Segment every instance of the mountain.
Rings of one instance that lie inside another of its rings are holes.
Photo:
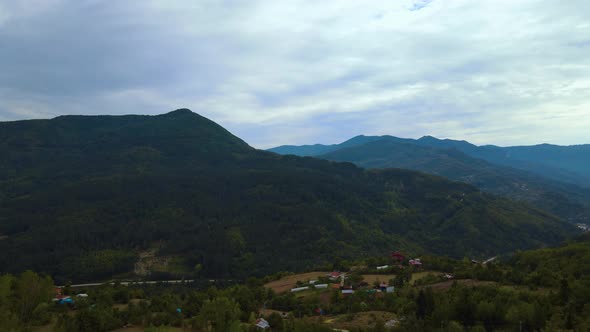
[[[359,135],[339,144],[325,145],[320,144],[295,146],[296,145],[284,145],[269,149],[268,151],[284,155],[293,154],[291,155],[306,156],[315,156],[320,155],[334,151],[343,148],[357,146],[362,145],[366,143],[382,139],[378,136],[369,136]]]
[[[573,172],[582,170],[576,166],[569,170],[555,168],[563,158],[558,158],[558,154],[566,155],[571,165],[578,165],[590,156],[584,145],[564,147],[541,145],[540,146],[503,148],[491,146],[477,146],[465,141],[443,140],[428,136],[415,140],[385,135],[386,136],[358,136],[344,143],[327,146],[320,146],[316,151],[325,150],[329,147],[328,152],[313,155],[328,160],[352,162],[364,168],[379,168],[394,167],[411,169],[446,177],[452,180],[470,183],[485,191],[518,200],[526,201],[572,222],[588,222],[590,218],[590,188],[585,177]],[[299,155],[309,152],[305,147],[292,146],[287,151],[279,147],[269,150],[279,153],[286,151],[290,154]],[[551,164],[532,161],[541,159],[541,151],[549,151],[546,158],[558,161]],[[518,155],[520,159],[510,158],[511,154]],[[359,143],[350,145],[350,141]]]
[[[188,110],[184,109],[157,116],[65,116],[52,119],[0,123],[0,258],[0,272],[16,272],[28,269],[51,274],[58,282],[92,280],[144,269],[182,275],[193,272],[212,277],[241,277],[271,273],[281,270],[300,270],[326,263],[368,255],[383,255],[392,250],[403,250],[413,254],[430,253],[450,255],[454,257],[483,256],[557,243],[578,232],[574,227],[538,209],[481,192],[472,186],[417,172],[397,169],[365,170],[349,163],[339,163],[308,157],[284,156],[254,149],[215,123]]]
[[[466,141],[462,141],[446,139],[440,139],[430,136],[425,136],[417,140],[396,137],[387,135],[381,136],[365,136],[361,135],[340,144],[324,145],[280,146],[268,150],[280,154],[290,154],[304,156],[317,156],[338,150],[346,147],[357,146],[370,142],[386,138],[400,142],[404,142],[422,146],[447,149],[452,148],[460,151],[472,157],[480,159],[499,165],[506,166],[522,170],[557,181],[564,182],[590,188],[590,144],[582,145],[562,146],[546,144],[527,146],[502,147],[491,145],[477,146]]]
[[[446,139],[441,140],[428,135],[417,140],[417,144],[434,147],[454,148],[476,158],[482,159],[493,163],[523,170],[552,179],[573,184],[590,187],[590,166],[590,145],[556,146],[558,145],[545,144],[526,146],[500,147],[492,145],[477,146],[464,141],[459,141]]]
[[[330,160],[352,162],[359,166],[366,168],[405,168],[424,172],[471,184],[487,192],[512,198],[516,200],[528,202],[538,207],[546,210],[572,222],[588,222],[590,218],[590,189],[581,188],[577,186],[555,181],[524,171],[508,167],[493,164],[481,159],[474,158],[454,148],[441,148],[420,145],[390,137],[384,137],[380,140],[373,141],[366,144],[353,147],[343,148],[317,157]]]

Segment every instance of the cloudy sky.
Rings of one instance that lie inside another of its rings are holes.
[[[358,134],[386,134],[414,138],[427,135],[468,140],[478,144],[516,145],[549,142],[560,144],[590,143],[590,0],[415,0],[357,1],[157,0],[113,1],[81,0],[0,0],[0,121],[52,117],[64,114],[159,114],[184,106],[217,122],[256,147],[266,148],[281,144],[336,143]]]

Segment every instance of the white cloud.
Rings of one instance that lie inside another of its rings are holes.
[[[585,128],[590,127],[589,88],[590,61],[587,56],[590,43],[586,13],[590,12],[590,2],[579,0],[565,2],[489,0],[409,0],[390,2],[328,1],[229,1],[55,2],[50,6],[37,6],[34,11],[17,10],[0,2],[0,47],[11,50],[0,55],[0,89],[4,89],[0,119],[26,118],[66,113],[159,113],[178,107],[188,107],[223,124],[255,146],[264,147],[286,143],[338,142],[360,133],[418,137],[427,134],[471,140],[477,143],[532,144],[544,140],[562,144],[589,143]]]

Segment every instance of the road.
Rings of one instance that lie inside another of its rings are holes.
[[[193,279],[188,279],[184,280],[168,280],[146,281],[121,281],[118,283],[125,286],[134,285],[145,285],[161,283],[169,283],[171,284],[187,282],[193,282]],[[73,288],[88,287],[94,287],[103,285],[108,284],[113,285],[117,282],[111,281],[107,282],[99,283],[94,283],[76,284],[69,286]],[[62,288],[65,286],[57,286],[56,287]],[[209,280],[210,282],[214,282],[216,280]]]

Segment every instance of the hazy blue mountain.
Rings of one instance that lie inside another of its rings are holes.
[[[369,136],[359,135],[339,144],[327,145],[318,144],[310,145],[303,145],[299,146],[291,145],[285,145],[272,148],[267,151],[269,151],[284,155],[313,156],[315,156],[323,154],[343,148],[361,145],[369,142],[381,139],[381,136]]]
[[[403,168],[421,171],[474,185],[488,192],[528,202],[553,213],[572,222],[587,222],[590,218],[590,190],[573,185],[548,179],[532,173],[491,163],[484,160],[472,157],[456,149],[457,146],[469,144],[464,142],[456,142],[438,147],[417,144],[410,140],[402,140],[390,136],[358,146],[343,148],[317,157],[337,161],[349,161],[366,168]]]
[[[584,145],[562,146],[546,144],[527,146],[501,147],[490,145],[478,146],[465,141],[445,139],[440,139],[430,136],[425,136],[419,139],[406,139],[387,136],[356,136],[363,138],[364,143],[387,137],[392,140],[424,146],[439,148],[454,148],[472,157],[478,158],[496,164],[523,170],[551,179],[590,188],[590,145]],[[303,147],[291,146],[287,149],[275,148],[269,150],[281,154],[306,155],[315,156],[328,153],[351,145],[344,145],[345,142],[340,144],[328,145],[313,145],[314,149],[307,150]]]
[[[442,140],[426,136],[417,140],[418,144],[435,147],[455,148],[471,156],[497,164],[524,170],[549,178],[556,180],[590,187],[590,145],[584,145],[562,146],[546,144],[527,146],[500,147],[492,145],[476,146],[465,141],[447,140]]]
[[[139,252],[154,248],[170,262],[170,272],[190,270],[201,263],[203,275],[219,277],[260,275],[283,270],[299,270],[340,259],[351,259],[366,255],[383,255],[395,248],[415,253],[447,254],[454,257],[483,256],[558,243],[577,232],[573,226],[539,209],[482,192],[473,186],[418,172],[398,169],[366,170],[351,164],[306,157],[284,156],[254,149],[215,123],[188,110],[179,110],[159,116],[66,116],[48,120],[0,122],[0,272],[17,272],[29,269],[49,273],[60,280],[107,278],[116,273],[130,272]]]

